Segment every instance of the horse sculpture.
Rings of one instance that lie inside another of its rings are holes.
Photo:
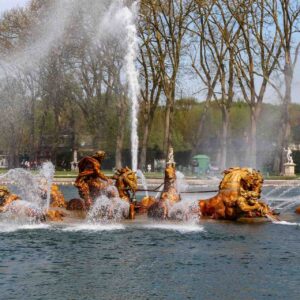
[[[115,179],[115,185],[118,191],[119,195],[120,198],[125,201],[129,203],[130,207],[129,212],[129,219],[134,219],[135,217],[136,204],[135,199],[135,194],[137,190],[137,178],[136,173],[131,170],[130,168],[126,167],[124,168],[118,169],[112,178],[113,179]],[[130,192],[132,193],[132,197],[131,198]]]
[[[142,200],[142,205],[145,206],[148,205],[147,212],[148,210],[148,216],[152,218],[159,219],[166,219],[170,217],[169,213],[171,208],[177,203],[181,200],[180,195],[176,189],[176,171],[173,152],[173,148],[170,148],[169,153],[168,161],[166,164],[164,180],[164,188],[162,192],[158,201],[150,201],[146,197],[144,201],[144,205]]]
[[[260,201],[259,202],[263,182],[263,178],[260,172],[250,168],[231,168],[224,171],[224,177],[219,186],[219,193],[215,196],[207,200],[200,200],[199,203],[200,216],[209,217],[214,219],[237,220],[238,218],[245,217],[251,218],[256,217],[267,217],[276,218],[268,205]]]

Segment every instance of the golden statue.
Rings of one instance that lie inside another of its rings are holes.
[[[92,182],[93,193],[92,194],[95,198],[99,195],[102,190],[106,189],[107,195],[110,198],[118,197],[130,204],[130,211],[129,218],[134,220],[136,205],[135,201],[131,200],[135,198],[135,194],[137,189],[137,178],[136,174],[130,168],[126,167],[117,170],[113,176],[108,181],[106,185],[97,185],[98,183],[95,178],[95,183],[93,178],[87,180],[87,184],[83,185],[84,189],[90,188],[89,184]],[[86,204],[87,202],[80,199],[74,199],[70,200],[67,205],[67,210],[76,210],[80,211],[89,209]],[[108,190],[107,187],[112,183],[112,179],[116,180],[115,181],[115,186],[117,189],[118,195],[113,195],[111,194],[113,190]],[[81,197],[88,194],[80,192]],[[75,184],[77,187],[79,186]]]
[[[125,168],[118,169],[113,176],[112,179],[115,179],[115,185],[119,193],[119,197],[124,200],[128,202],[130,202],[131,197],[129,191],[130,191],[135,195],[137,188],[137,178],[136,173],[126,166]]]
[[[105,157],[105,151],[98,151],[93,156],[89,156],[82,158],[78,164],[79,174],[76,179],[75,184],[79,191],[80,196],[84,199],[85,203],[85,207],[88,209],[91,205],[94,199],[99,196],[102,190],[106,188],[109,184],[110,180],[101,170],[101,165],[102,161]]]
[[[120,198],[130,204],[129,218],[134,220],[135,214],[135,208],[136,202],[131,200],[135,198],[135,194],[138,186],[137,185],[137,178],[136,173],[126,166],[125,168],[118,169],[112,178],[113,179],[115,179],[115,185],[118,191],[119,195]],[[132,196],[131,198],[130,192],[131,190]]]
[[[67,206],[63,193],[61,192],[59,188],[56,184],[52,184],[50,194],[50,207],[57,208],[66,208]]]
[[[168,158],[166,165],[164,179],[164,188],[159,200],[154,203],[152,199],[144,198],[141,203],[142,208],[147,206],[145,205],[151,205],[148,208],[148,216],[154,218],[165,219],[169,217],[169,208],[181,200],[180,194],[176,191],[176,171],[174,159],[173,148],[170,148]]]
[[[18,200],[20,199],[18,195],[12,194],[6,186],[0,186],[0,212],[5,212],[9,204],[16,200]]]
[[[67,205],[63,194],[62,193],[59,188],[58,185],[54,184],[51,185],[50,194],[50,207],[55,208],[66,208]],[[39,188],[39,192],[42,199],[47,199],[47,193],[48,187],[47,180],[44,178],[43,177],[40,181]]]
[[[242,217],[264,217],[268,216],[274,219],[276,218],[268,205],[260,201],[259,202],[263,182],[263,178],[260,172],[250,168],[230,168],[224,171],[224,176],[219,186],[219,193],[210,199],[206,200],[199,200],[200,215],[210,217],[214,219],[218,219],[235,220]]]

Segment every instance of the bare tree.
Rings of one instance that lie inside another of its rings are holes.
[[[189,15],[194,9],[195,2],[191,0],[181,0],[177,1],[167,0],[145,0],[141,2],[143,16],[148,24],[148,28],[153,32],[153,38],[151,41],[153,54],[158,61],[162,89],[166,98],[166,104],[164,148],[166,154],[169,148],[172,143],[173,115],[176,90],[176,82],[180,66],[180,63],[184,46],[184,40],[190,20]]]
[[[140,51],[138,60],[140,65],[140,72],[142,88],[141,89],[141,109],[143,120],[143,128],[142,130],[143,134],[141,146],[141,151],[139,164],[140,168],[146,167],[147,151],[148,143],[155,112],[159,102],[162,89],[160,67],[157,56],[155,54],[154,50],[152,49],[153,45],[152,41],[155,39],[154,32],[150,30],[147,21],[146,23],[144,18],[140,18],[139,27],[140,48],[139,49]]]
[[[283,95],[276,85],[272,85],[281,97],[282,99],[282,111],[280,125],[280,131],[278,136],[277,151],[274,160],[274,164],[273,168],[275,172],[282,171],[284,154],[284,148],[287,147],[290,140],[290,114],[289,110],[292,99],[292,87],[295,69],[298,57],[300,47],[300,43],[297,38],[297,36],[300,32],[300,26],[299,22],[300,12],[300,2],[297,0],[272,0],[268,1],[265,1],[264,5],[267,12],[271,17],[280,40],[283,56],[279,61],[279,66],[284,78],[284,90]]]
[[[239,1],[232,1],[224,0],[231,14],[237,22],[240,28],[241,34],[238,45],[235,51],[235,68],[242,96],[249,106],[250,112],[250,132],[248,162],[252,167],[256,167],[257,149],[257,122],[261,113],[263,100],[266,92],[267,86],[274,71],[278,66],[278,60],[281,53],[281,49],[279,41],[279,35],[276,30],[272,35],[273,25],[265,8],[265,0],[247,2],[247,6]]]
[[[193,147],[192,155],[196,154],[200,147],[201,143],[201,137],[204,127],[206,118],[218,81],[220,74],[220,67],[214,60],[214,51],[208,38],[207,40],[208,24],[213,5],[201,6],[203,5],[198,5],[194,13],[190,15],[193,21],[193,25],[189,29],[191,36],[192,42],[190,46],[190,55],[192,68],[199,78],[204,86],[206,91],[206,96],[203,110],[200,116],[198,126],[196,131],[195,140]]]
[[[211,98],[218,102],[222,116],[222,120],[220,156],[220,160],[219,164],[221,168],[226,168],[227,152],[230,117],[230,111],[234,97],[234,82],[235,74],[234,70],[235,62],[235,53],[240,33],[240,29],[233,17],[230,14],[227,8],[222,1],[215,1],[206,5],[199,4],[197,12],[198,18],[196,17],[194,22],[197,34],[199,37],[199,63],[200,68],[195,66],[196,60],[193,61],[193,67],[197,74],[208,89],[206,101],[206,109]],[[200,132],[202,124],[200,120],[199,129]]]

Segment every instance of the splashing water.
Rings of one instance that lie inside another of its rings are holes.
[[[198,225],[194,223],[185,223],[181,224],[177,223],[168,223],[160,222],[162,223],[151,224],[147,224],[142,226],[142,228],[160,230],[167,230],[176,231],[182,234],[187,233],[199,232],[203,232],[205,231],[203,226]]]
[[[85,231],[90,232],[98,232],[107,231],[124,230],[125,228],[125,226],[121,224],[109,224],[85,223],[83,224],[75,224],[67,227],[62,230],[62,231],[71,232]]]
[[[50,202],[50,194],[55,168],[51,162],[45,162],[42,166],[38,173],[36,175],[26,170],[18,168],[9,170],[8,172],[0,176],[0,182],[8,185],[12,187],[20,197],[23,200],[27,201],[41,209],[48,209]],[[44,197],[46,193],[47,197]]]
[[[40,177],[45,179],[46,181],[47,194],[46,201],[44,209],[47,210],[49,209],[50,205],[51,192],[51,188],[53,181],[55,170],[54,165],[50,162],[46,162],[44,163],[43,163],[42,167],[40,170]]]
[[[281,225],[296,226],[300,226],[300,223],[293,222],[281,221],[272,221],[273,224]]]
[[[118,194],[117,190],[114,186],[110,186],[107,190],[107,195],[103,194],[96,199],[92,207],[87,216],[87,222],[92,224],[99,223],[113,223],[118,222],[125,218],[129,216],[129,203],[121,199],[117,196]]]
[[[1,213],[1,227],[8,228],[8,227],[17,228],[30,224],[39,224],[44,218],[44,212],[50,207],[50,194],[54,173],[54,165],[50,162],[45,162],[42,166],[37,175],[35,175],[30,172],[23,169],[13,169],[0,176],[0,182],[3,184],[9,185],[20,198],[20,200],[14,201],[5,208],[5,212]]]
[[[287,210],[300,204],[300,197],[298,193],[299,189],[299,185],[293,186],[283,186],[279,185],[279,186],[270,189],[270,191],[264,194],[263,195],[262,197],[264,200],[272,209],[279,210],[282,212],[287,211]]]
[[[149,196],[147,182],[146,178],[141,170],[137,170],[136,175],[137,173],[138,178],[140,178],[142,183],[142,185],[145,191],[145,196],[147,197]]]

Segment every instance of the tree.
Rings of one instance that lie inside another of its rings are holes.
[[[292,100],[292,87],[295,69],[298,57],[300,47],[300,43],[297,38],[300,31],[299,23],[300,11],[300,2],[297,0],[271,0],[264,3],[265,8],[267,12],[271,17],[274,23],[275,29],[279,36],[280,41],[280,45],[282,48],[283,57],[279,61],[279,67],[283,75],[284,85],[284,92],[282,93],[274,83],[272,85],[278,93],[282,101],[282,111],[280,123],[280,131],[278,135],[277,150],[274,160],[274,172],[282,171],[284,159],[284,150],[288,145],[290,138],[290,115],[289,111]]]
[[[160,99],[162,87],[159,69],[160,68],[158,60],[153,48],[153,39],[155,39],[154,32],[149,28],[149,24],[142,18],[140,18],[139,27],[139,37],[141,41],[140,44],[138,61],[140,65],[140,73],[142,85],[141,92],[141,109],[143,121],[143,130],[142,128],[143,136],[141,146],[141,151],[139,164],[140,168],[146,167],[147,150],[149,138],[150,135],[155,112]]]
[[[180,63],[184,47],[184,39],[186,35],[189,24],[189,14],[194,10],[195,2],[191,0],[181,0],[177,1],[167,0],[145,0],[141,2],[141,8],[142,15],[148,25],[148,29],[152,31],[151,47],[159,66],[159,71],[162,88],[166,99],[166,105],[164,149],[165,153],[167,154],[169,147],[172,143],[173,115],[176,91],[176,82],[180,66]]]
[[[243,98],[249,106],[250,112],[250,126],[248,164],[253,167],[256,168],[257,144],[257,122],[261,114],[262,104],[272,73],[276,70],[281,52],[278,33],[276,30],[273,35],[269,33],[274,29],[269,16],[265,8],[265,0],[255,1],[250,1],[245,4],[238,1],[234,2],[226,0],[225,3],[232,16],[238,24],[241,32],[237,46],[235,49],[235,68],[239,85]]]
[[[205,110],[208,106],[208,103],[212,97],[216,100],[220,108],[222,115],[222,125],[220,141],[220,160],[219,164],[221,168],[226,168],[229,123],[230,121],[230,111],[234,97],[234,82],[235,74],[234,70],[235,62],[235,53],[240,33],[240,29],[233,17],[230,14],[226,7],[221,0],[206,5],[198,4],[197,15],[194,22],[196,30],[193,31],[199,36],[199,60],[203,73],[195,64],[195,59],[193,62],[193,67],[197,74],[208,89]],[[200,121],[198,131],[203,126]],[[198,19],[201,24],[197,25]]]

